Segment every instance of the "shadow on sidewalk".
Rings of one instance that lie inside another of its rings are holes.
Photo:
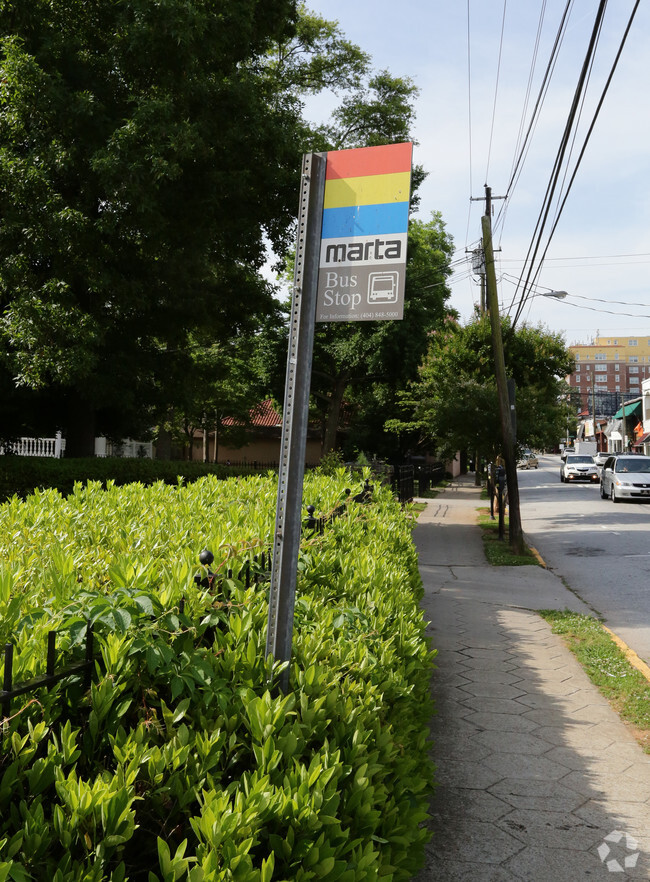
[[[522,568],[502,568],[500,594],[491,587],[496,578],[476,558],[476,542],[483,555],[479,528],[466,521],[466,512],[454,523],[450,508],[439,523],[418,524],[415,533],[425,591],[423,603],[433,647],[439,650],[431,686],[437,712],[431,723],[432,742],[431,755],[436,765],[438,785],[432,800],[429,826],[433,833],[424,867],[416,882],[531,880],[573,882],[577,879],[650,879],[650,761],[549,625],[517,597]],[[553,577],[543,571],[530,580],[529,592]],[[464,559],[476,567],[462,580],[455,575]],[[446,493],[434,503],[451,505],[454,499]]]

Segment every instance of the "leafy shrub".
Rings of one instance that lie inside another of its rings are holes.
[[[105,485],[110,481],[118,485],[133,483],[151,484],[161,481],[170,484],[176,484],[181,480],[188,483],[211,474],[222,478],[254,474],[258,471],[251,466],[236,467],[189,461],[167,461],[142,458],[99,458],[59,459],[48,457],[34,457],[0,456],[0,502],[10,499],[14,495],[24,498],[37,489],[56,489],[64,495],[71,494],[76,483],[98,481]]]
[[[432,658],[418,606],[421,590],[409,524],[389,492],[379,487],[372,505],[349,504],[347,515],[334,520],[325,533],[302,542],[288,695],[278,694],[273,685],[279,666],[264,656],[269,584],[263,579],[247,586],[242,573],[252,556],[267,547],[273,528],[276,482],[267,476],[221,481],[209,476],[189,485],[76,485],[68,498],[51,489],[0,506],[0,644],[12,640],[16,647],[14,681],[29,679],[45,670],[45,632],[54,627],[68,662],[82,655],[87,620],[93,624],[99,651],[92,688],[85,694],[79,680],[14,701],[3,727],[0,766],[0,879],[66,882],[210,880],[341,880],[408,879],[421,862],[425,832],[422,827],[431,775],[425,754]],[[345,496],[344,476],[308,475],[304,497],[326,514]],[[196,552],[209,545],[224,576],[207,588],[195,585]]]

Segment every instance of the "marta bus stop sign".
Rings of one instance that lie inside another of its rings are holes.
[[[316,322],[403,319],[407,235],[411,179],[412,143],[401,143],[392,145],[327,152],[326,157],[326,172],[318,281]]]

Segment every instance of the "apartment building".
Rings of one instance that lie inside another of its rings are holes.
[[[573,395],[574,402],[580,410],[593,412],[594,406],[598,415],[611,416],[626,399],[640,396],[643,381],[650,377],[650,334],[633,337],[606,336],[596,337],[590,344],[573,344],[568,347],[576,359],[576,370],[568,379]]]

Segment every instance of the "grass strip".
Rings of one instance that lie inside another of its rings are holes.
[[[540,615],[551,625],[553,633],[558,634],[576,657],[589,677],[623,720],[628,724],[646,753],[650,753],[650,683],[643,674],[630,664],[623,651],[616,643],[598,619],[585,615],[567,611],[541,610]]]
[[[538,561],[527,547],[523,556],[514,553],[507,539],[501,541],[498,536],[498,519],[491,520],[488,509],[479,509],[479,518],[478,523],[482,530],[483,545],[487,561],[491,566],[509,566],[538,565]],[[508,522],[508,517],[506,516],[504,521],[507,532]]]

